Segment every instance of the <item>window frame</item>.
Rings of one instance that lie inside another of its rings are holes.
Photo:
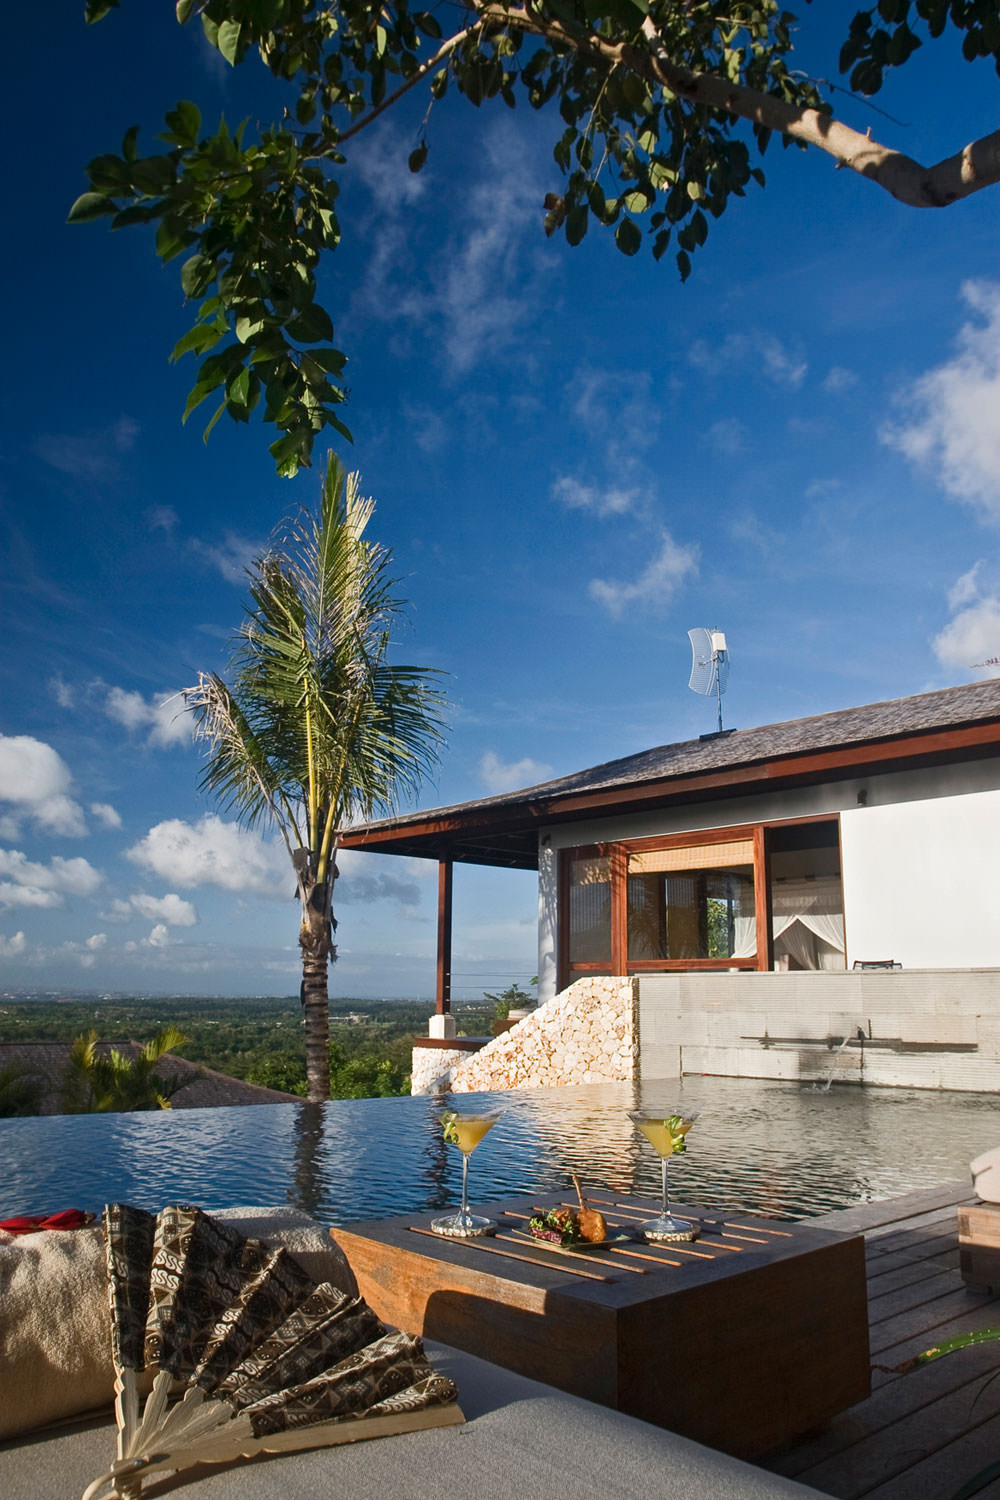
[[[767,835],[770,829],[795,827],[815,823],[835,823],[839,836],[840,812],[785,819],[771,819],[672,834],[654,835],[561,848],[558,867],[557,982],[560,990],[582,976],[608,974],[617,977],[663,972],[769,972],[773,966],[772,921],[770,887],[770,863]],[[628,957],[627,905],[628,855],[658,850],[730,843],[739,840],[752,841],[756,953],[743,958],[632,959]],[[572,860],[608,856],[610,864],[610,964],[602,961],[569,962],[569,897],[570,867]]]

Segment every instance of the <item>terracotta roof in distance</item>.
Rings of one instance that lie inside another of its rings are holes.
[[[172,1109],[186,1109],[302,1102],[301,1097],[248,1083],[167,1053],[157,1061],[156,1070],[166,1076],[186,1075],[190,1080],[170,1099]],[[70,1053],[70,1043],[60,1042],[13,1043],[0,1042],[0,1068],[12,1064],[41,1076],[47,1088],[39,1112],[43,1115],[60,1115],[62,1079]],[[98,1043],[100,1050],[110,1051],[112,1047],[127,1055],[136,1055],[141,1048],[134,1042]]]

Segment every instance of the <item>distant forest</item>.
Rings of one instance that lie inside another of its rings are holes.
[[[146,1043],[162,1027],[173,1024],[189,1038],[176,1052],[190,1061],[255,1084],[304,1095],[306,1091],[302,1013],[297,997],[241,997],[229,999],[184,996],[168,998],[31,1000],[7,998],[0,1000],[0,1042],[71,1041],[95,1029],[102,1041]],[[409,1093],[412,1042],[415,1035],[426,1035],[428,1017],[434,1007],[429,1003],[348,998],[330,1003],[331,1098],[377,1097]],[[489,1035],[495,1010],[492,998],[478,1003],[452,1004],[460,1035]]]

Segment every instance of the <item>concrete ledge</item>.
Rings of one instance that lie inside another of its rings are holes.
[[[355,1500],[405,1500],[418,1495],[440,1500],[547,1500],[566,1495],[598,1495],[603,1500],[630,1500],[653,1494],[660,1500],[813,1500],[820,1491],[753,1467],[658,1428],[563,1393],[445,1346],[426,1344],[433,1363],[457,1383],[467,1424],[201,1471],[191,1500],[316,1500],[317,1496],[340,1494]],[[91,1480],[104,1471],[114,1452],[114,1424],[104,1422],[58,1432],[50,1431],[0,1447],[0,1477],[5,1495],[41,1500],[60,1500],[80,1495]],[[180,1479],[161,1479],[144,1491],[149,1497],[183,1489]]]

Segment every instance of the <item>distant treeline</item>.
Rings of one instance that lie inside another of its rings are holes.
[[[306,1089],[302,1012],[297,997],[241,997],[230,999],[185,996],[167,998],[40,1000],[0,1000],[0,1040],[10,1042],[71,1041],[95,1029],[102,1041],[146,1043],[163,1026],[176,1025],[189,1039],[177,1053],[195,1063],[262,1086],[305,1095]],[[432,1003],[337,998],[330,1007],[331,1098],[375,1097],[409,1093],[412,1042],[415,1035],[425,1035]],[[489,1035],[495,1006],[486,1000],[477,1005],[456,1003],[453,1008],[460,1032],[469,1035]]]

